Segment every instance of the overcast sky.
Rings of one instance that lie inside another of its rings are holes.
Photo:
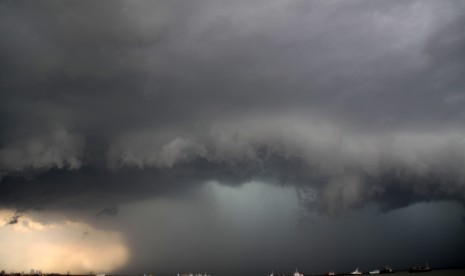
[[[273,271],[290,273],[297,268],[306,273],[321,273],[331,270],[348,271],[360,266],[364,271],[388,264],[403,268],[428,262],[434,267],[465,264],[465,77],[465,3],[461,1],[282,1],[195,1],[0,1],[0,167],[0,242],[10,251],[19,251],[25,254],[0,254],[0,269],[26,271],[32,268],[49,272],[102,273],[164,273],[193,272],[260,275]]]

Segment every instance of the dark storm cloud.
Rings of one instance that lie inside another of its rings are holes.
[[[377,202],[382,208],[389,209],[425,200],[454,199],[463,202],[465,195],[465,132],[464,59],[461,53],[465,47],[463,3],[452,1],[371,2],[353,1],[260,1],[252,3],[207,1],[183,2],[82,2],[78,5],[60,2],[4,2],[0,6],[1,62],[0,69],[0,140],[1,206],[24,208],[54,206],[58,208],[94,208],[98,210],[124,202],[182,193],[212,179],[231,186],[254,180],[298,186],[304,205],[333,214],[370,202]]]

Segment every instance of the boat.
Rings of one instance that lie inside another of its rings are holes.
[[[380,270],[376,269],[368,272],[370,273],[368,274],[380,274]]]
[[[380,272],[381,274],[388,273],[393,273],[393,270],[390,266],[386,265]]]
[[[269,276],[274,276],[274,272],[272,271],[270,275],[269,273]]]
[[[327,273],[329,274],[326,275],[331,276],[335,276],[336,274],[333,270]]]
[[[409,270],[410,273],[428,272],[430,272],[433,270],[429,267],[428,263],[425,263],[425,266],[419,266],[411,267]]]
[[[304,276],[303,273],[298,272],[297,268],[293,275],[294,276]]]
[[[358,269],[360,268],[356,268],[356,270],[355,270],[349,274],[353,275],[361,275],[364,273]]]

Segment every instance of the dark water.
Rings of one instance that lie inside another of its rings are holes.
[[[407,271],[394,271],[394,273],[372,275],[375,276],[465,276],[465,269],[436,269],[438,270],[433,269],[431,272],[411,273]],[[349,274],[339,273],[336,275],[341,276],[353,276]],[[305,276],[324,276],[322,275],[321,275],[305,274]],[[363,276],[373,276],[367,273],[364,273]]]
[[[381,275],[404,276],[465,276],[465,269],[452,269],[440,270],[436,270],[432,269],[434,270],[430,272],[416,273],[410,273],[407,271],[401,272],[397,272],[390,274],[378,274]],[[362,274],[365,275],[370,275],[368,274]]]
[[[411,273],[407,271],[394,271],[394,273],[386,274],[377,274],[377,276],[465,276],[465,269],[442,269],[434,270],[434,268],[431,272]],[[353,275],[340,273],[336,275],[342,276],[343,275],[347,276],[351,276]],[[366,273],[362,274],[368,276],[372,276],[370,274]],[[312,276],[310,275],[304,275],[307,276]]]

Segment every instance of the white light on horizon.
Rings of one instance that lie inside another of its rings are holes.
[[[124,243],[121,235],[117,232],[97,229],[83,222],[67,220],[50,223],[43,223],[35,220],[29,216],[23,215],[16,224],[6,224],[0,227],[0,243],[2,247],[0,254],[0,268],[8,272],[28,272],[32,269],[41,271],[45,273],[88,273],[111,272],[123,266],[129,260],[129,251]],[[0,210],[0,221],[8,221],[14,212],[7,210]]]

